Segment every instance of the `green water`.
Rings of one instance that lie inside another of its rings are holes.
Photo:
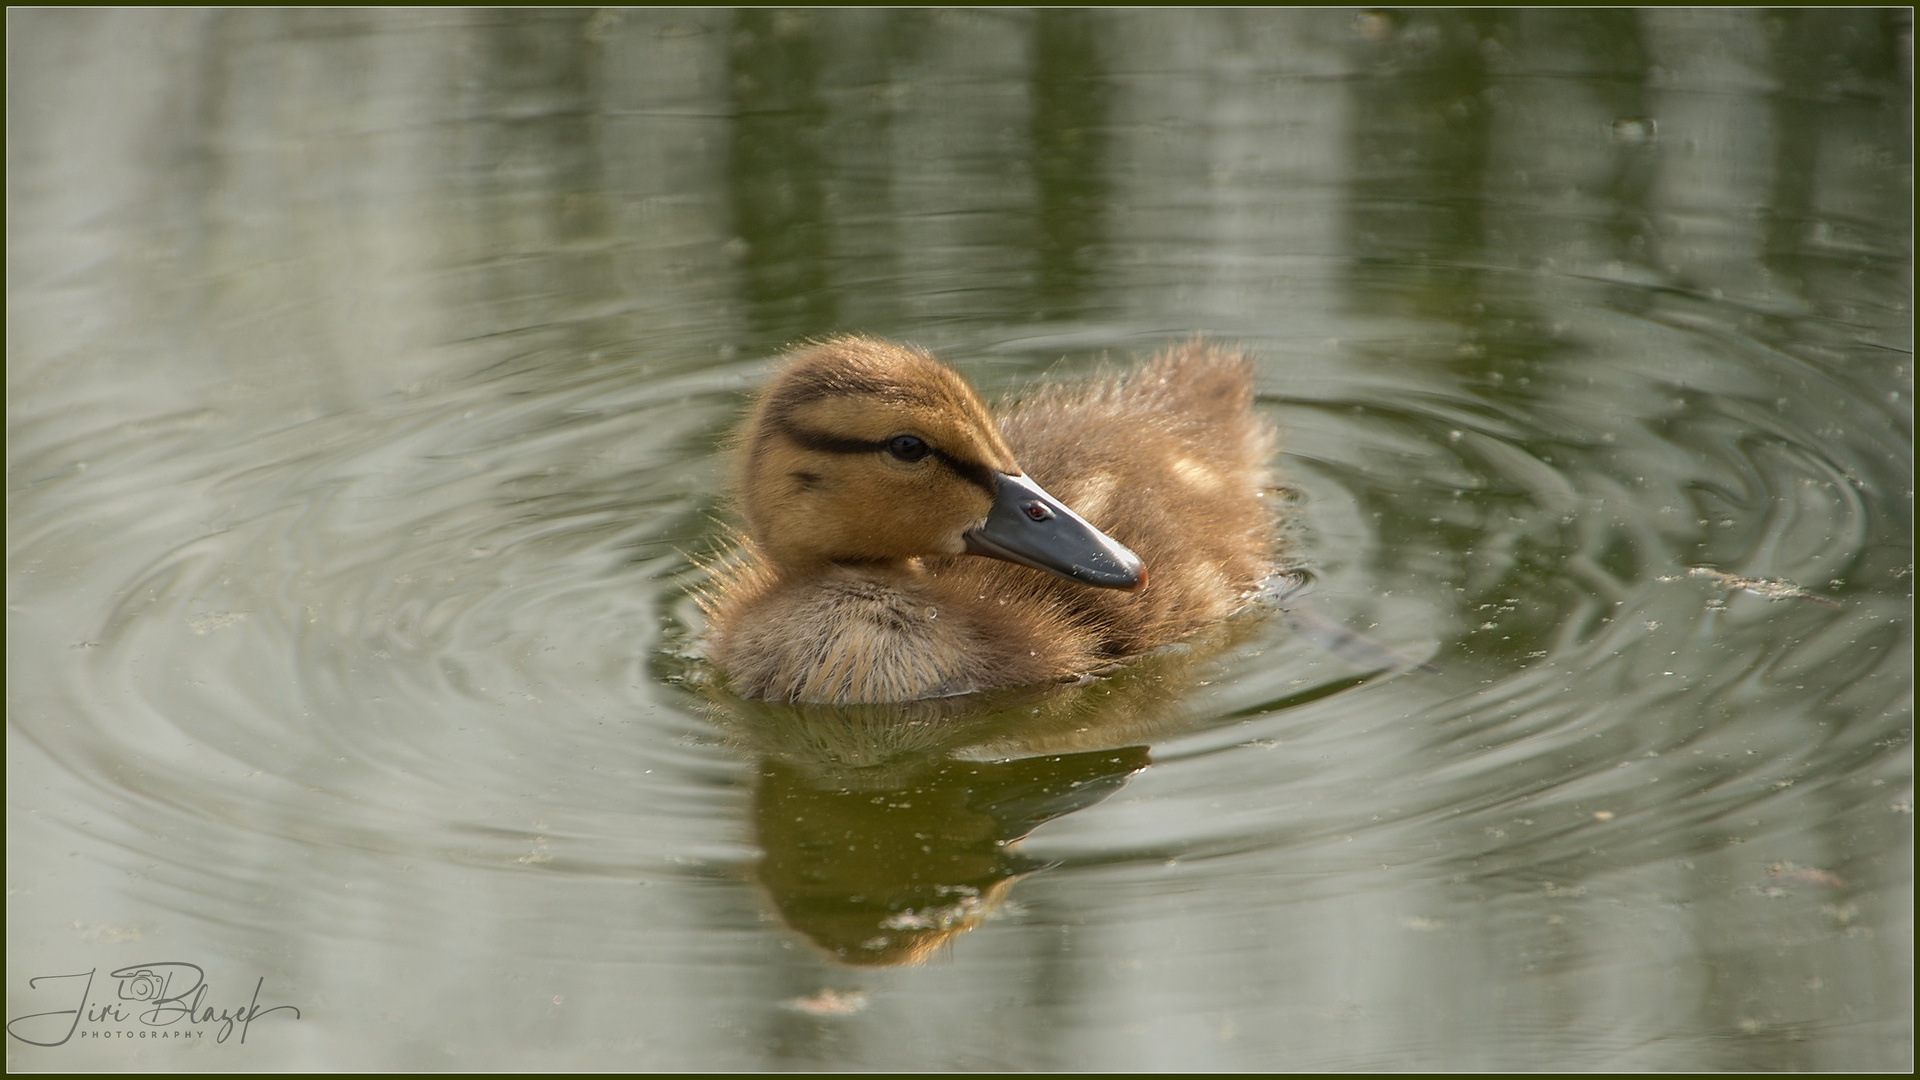
[[[47,11],[8,12],[8,1066],[11,1071],[345,1069],[1325,1070],[1329,1069],[1904,1070],[1912,1068],[1912,99],[1910,14],[1903,9],[1609,10]],[[945,710],[789,709],[732,703],[710,688],[689,591],[728,526],[721,444],[772,356],[797,339],[849,330],[915,340],[997,396],[1204,333],[1255,355],[1315,616],[1438,669],[1385,674],[1275,613],[1093,685]],[[141,1013],[191,963],[214,1011],[287,1005],[223,1039],[218,1021]]]

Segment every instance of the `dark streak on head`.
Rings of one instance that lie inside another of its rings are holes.
[[[818,452],[838,454],[885,453],[888,446],[888,440],[872,441],[839,437],[801,427],[784,418],[775,417],[775,425],[780,434],[804,448]],[[934,447],[929,454],[961,479],[980,488],[991,496],[995,490],[994,471],[986,465],[956,457]],[[808,473],[794,473],[799,477],[811,477],[817,484],[818,476]]]
[[[962,479],[982,489],[990,496],[994,494],[996,487],[994,470],[980,463],[957,458],[935,449],[932,454]]]
[[[816,400],[856,396],[872,397],[884,402],[938,406],[938,401],[897,380],[854,367],[840,366],[807,367],[803,365],[789,373],[767,400],[766,417],[777,424],[784,424],[801,406]]]
[[[875,441],[840,437],[802,427],[783,417],[774,417],[774,425],[781,434],[801,447],[818,452],[838,454],[857,454],[884,451],[887,445],[886,441]]]

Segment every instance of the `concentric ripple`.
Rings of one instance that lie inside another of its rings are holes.
[[[8,406],[9,1018],[50,1015],[35,977],[174,957],[307,1010],[243,1048],[185,1059],[149,1043],[9,1044],[9,1066],[27,1069],[1354,1069],[1837,1070],[1911,1067],[1912,542],[1911,15],[1899,9],[1101,10],[661,9],[10,12]],[[911,340],[952,361],[991,397],[1136,358],[1198,332],[1248,349],[1277,428],[1290,586],[1264,611],[1085,683],[886,711],[756,705],[729,700],[700,662],[694,588],[729,537],[725,441],[771,357],[807,337],[852,330]]]
[[[1298,562],[1313,569],[1318,614],[1435,666],[1382,682],[1270,620],[1194,691],[1156,766],[1106,812],[1047,826],[1032,844],[1040,856],[1104,865],[1233,857],[1405,865],[1497,889],[1533,889],[1765,835],[1808,797],[1864,805],[1889,794],[1860,780],[1889,766],[1886,720],[1904,708],[1904,563],[1883,538],[1900,530],[1876,495],[1899,483],[1903,449],[1880,414],[1816,368],[1667,322],[1634,322],[1569,301],[1551,359],[1515,359],[1474,377],[1353,346],[1339,393],[1289,397],[1296,346],[1261,347],[1266,405],[1285,430]],[[210,860],[239,840],[190,827],[215,822],[264,842],[499,868],[642,878],[682,860],[745,860],[738,820],[740,769],[693,699],[656,685],[656,657],[685,647],[694,556],[721,544],[718,447],[757,365],[650,367],[635,358],[556,379],[508,372],[346,416],[261,433],[224,458],[201,450],[204,417],[130,435],[123,450],[96,438],[51,443],[31,457],[48,480],[23,495],[14,558],[50,561],[83,530],[114,530],[118,561],[89,567],[84,584],[101,602],[58,656],[75,722],[24,726],[122,817],[148,831],[202,836]],[[1725,585],[1731,579],[1797,584],[1804,593],[1771,599]],[[1844,854],[1802,851],[1797,859],[1845,873]],[[117,522],[75,517],[103,504],[121,508]]]

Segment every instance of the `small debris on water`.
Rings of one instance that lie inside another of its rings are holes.
[[[1832,918],[1844,929],[1860,913],[1857,905],[1850,903],[1842,905],[1823,905],[1820,910],[1825,914]]]
[[[186,620],[189,627],[195,634],[203,636],[242,622],[249,616],[247,612],[218,611],[188,616]]]
[[[1653,143],[1657,137],[1657,121],[1649,117],[1623,117],[1614,120],[1610,126],[1612,136],[1616,142],[1631,145],[1645,145]]]
[[[783,1003],[784,1008],[817,1016],[848,1016],[859,1012],[865,1008],[868,1002],[867,994],[861,991],[839,992],[827,987],[809,996],[789,1000]]]
[[[1727,589],[1738,589],[1773,601],[1789,599],[1809,600],[1824,606],[1836,608],[1841,606],[1838,601],[1811,593],[1792,582],[1780,579],[1745,578],[1707,567],[1692,567],[1683,577],[1707,580]],[[1683,575],[1666,575],[1655,579],[1663,583],[1682,580]]]
[[[1770,878],[1837,889],[1846,887],[1846,882],[1836,875],[1826,870],[1808,867],[1801,867],[1791,862],[1782,861],[1769,865],[1765,874]]]

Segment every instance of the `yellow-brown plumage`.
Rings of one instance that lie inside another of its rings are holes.
[[[994,419],[960,376],[918,349],[851,336],[819,343],[793,355],[745,420],[739,450],[740,505],[748,537],[701,601],[709,620],[708,655],[743,698],[840,703],[902,701],[1061,679],[1174,641],[1243,607],[1273,564],[1276,526],[1265,499],[1273,434],[1253,411],[1252,368],[1239,354],[1197,341],[1167,350],[1128,377],[1046,388]],[[997,557],[981,558],[983,524],[1007,480],[1023,471],[1029,480],[1136,555],[1145,568],[1138,587],[1095,587]]]

